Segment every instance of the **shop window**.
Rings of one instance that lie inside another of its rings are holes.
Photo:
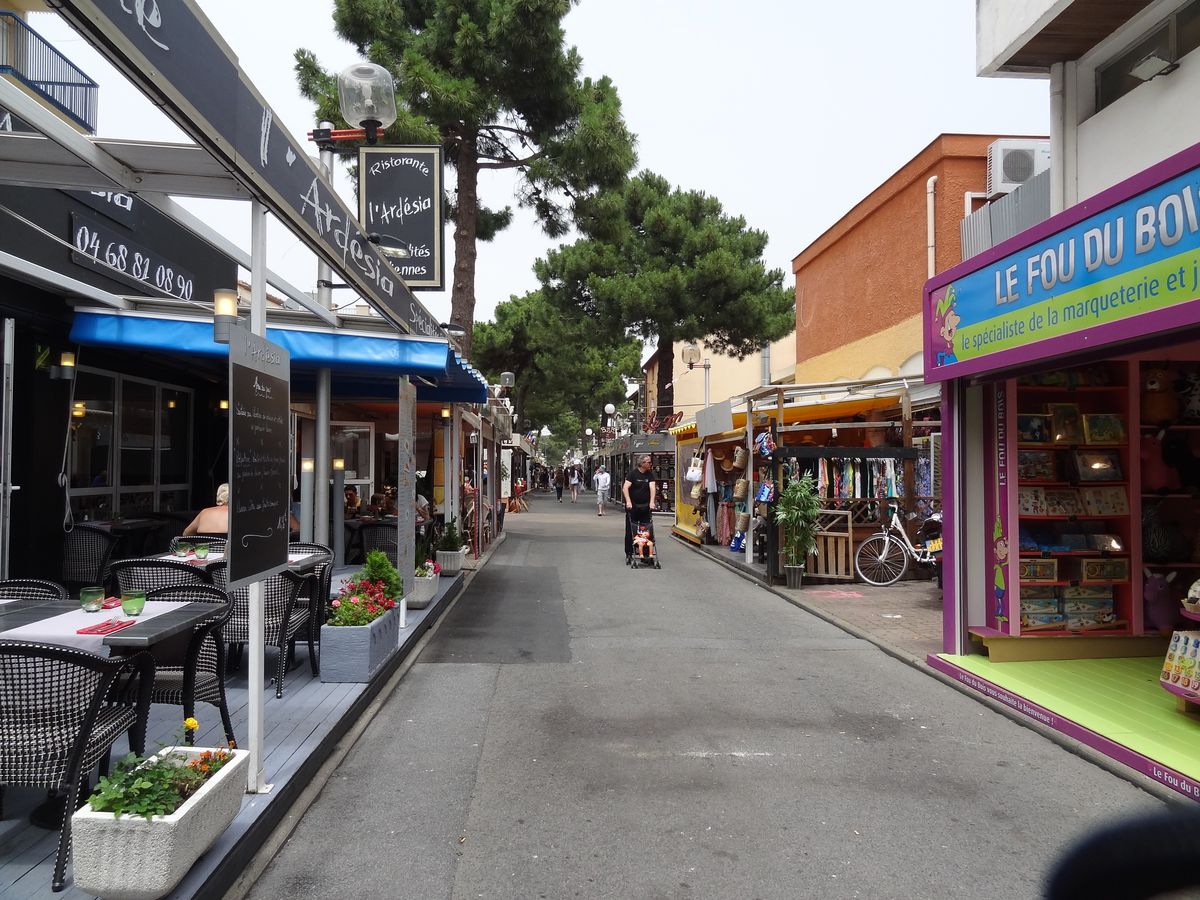
[[[190,444],[191,392],[163,387],[159,404],[159,482],[163,485],[186,484],[189,480],[188,466]]]
[[[70,486],[79,489],[97,489],[112,486],[112,440],[115,407],[114,403],[115,379],[99,373],[81,370],[77,373],[71,417]]]
[[[1172,65],[1200,45],[1200,3],[1193,2],[1171,16],[1156,30],[1097,71],[1097,109],[1103,109],[1148,80],[1146,72],[1140,77],[1133,72],[1151,56]]]
[[[331,423],[330,437],[332,458],[342,458],[345,462],[344,480],[346,485],[355,485],[364,507],[373,490],[373,450],[374,426],[370,423],[342,423]]]
[[[156,387],[152,384],[126,379],[122,379],[120,432],[121,436],[121,483],[125,486],[154,484],[154,457],[156,398]]]
[[[191,420],[193,405],[192,391],[101,371],[82,368],[77,372],[71,418],[70,452],[68,462],[71,507],[77,520],[107,519],[116,513],[126,516],[162,510],[190,508]],[[120,435],[119,447],[114,447],[114,435]]]

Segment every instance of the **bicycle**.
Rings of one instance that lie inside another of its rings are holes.
[[[855,566],[859,576],[864,582],[876,586],[886,586],[896,583],[907,571],[910,559],[923,566],[936,566],[938,561],[936,554],[941,551],[942,538],[937,538],[920,547],[914,546],[902,524],[897,505],[889,504],[890,517],[884,530],[872,535],[862,542],[855,555]]]

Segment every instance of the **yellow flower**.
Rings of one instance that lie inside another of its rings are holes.
[[[189,717],[184,720],[184,728],[188,731],[196,731],[199,727],[198,721],[193,717]]]

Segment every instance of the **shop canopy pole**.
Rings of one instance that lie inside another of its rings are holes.
[[[755,490],[754,477],[754,461],[753,399],[747,398],[746,426],[745,433],[747,457],[746,461],[745,474],[748,484],[746,504],[749,515],[744,549],[746,565],[752,565],[754,560],[753,550],[755,526],[754,503]]]
[[[271,786],[264,784],[262,767],[264,727],[263,702],[264,656],[264,587],[262,581],[256,581],[249,586],[248,594],[249,604],[248,641],[249,645],[248,698],[248,730],[250,757],[247,793],[269,792]],[[265,337],[266,325],[266,208],[256,200],[251,202],[251,251],[252,255],[250,332],[256,336]]]

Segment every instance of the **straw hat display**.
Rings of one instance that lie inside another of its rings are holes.
[[[733,463],[734,467],[741,469],[745,466],[747,459],[747,452],[745,447],[739,445],[734,449]]]
[[[721,458],[720,466],[722,471],[729,472],[735,468],[734,460],[726,457]]]

